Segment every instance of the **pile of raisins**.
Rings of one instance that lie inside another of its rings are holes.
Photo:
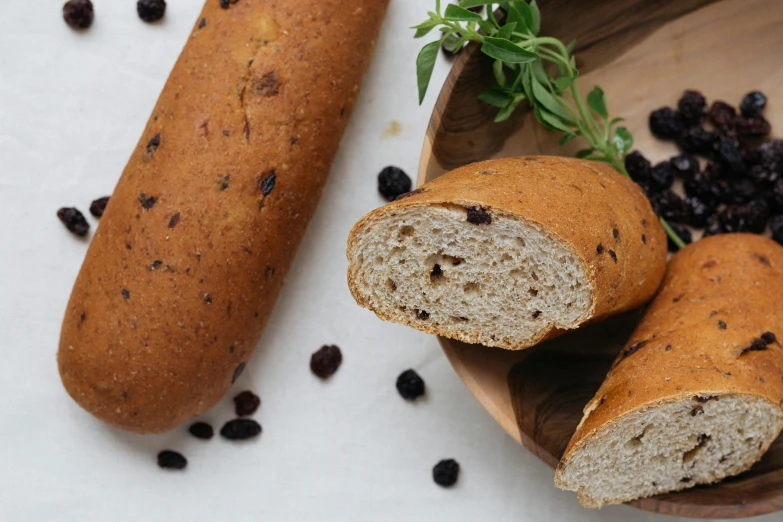
[[[638,183],[649,197],[656,213],[667,220],[678,235],[687,243],[692,241],[690,229],[704,229],[704,236],[735,232],[764,233],[769,222],[774,240],[783,244],[783,140],[769,138],[771,124],[762,116],[767,101],[763,92],[751,91],[742,99],[738,110],[724,101],[715,101],[709,107],[704,96],[696,91],[686,90],[677,104],[677,108],[665,107],[653,111],[649,117],[650,130],[658,139],[674,141],[683,153],[653,166],[638,150],[626,155],[625,164],[631,178]],[[671,190],[676,179],[681,180],[685,194],[684,199]],[[675,247],[670,241],[670,249],[675,251]],[[704,159],[702,168],[698,158]]]

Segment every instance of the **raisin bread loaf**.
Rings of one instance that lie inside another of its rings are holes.
[[[761,457],[783,428],[783,348],[777,336],[783,334],[783,310],[778,300],[783,291],[783,248],[771,240],[757,235],[731,234],[706,238],[683,249],[672,258],[662,288],[616,361],[600,389],[585,409],[583,418],[558,467],[554,483],[560,488],[577,491],[584,506],[596,507],[715,482],[746,470]]]
[[[208,0],[148,120],[148,124],[121,177],[87,253],[65,313],[58,355],[59,371],[66,390],[83,408],[114,426],[143,433],[167,431],[215,404],[245,367],[269,317],[297,248],[315,209],[359,91],[389,0],[357,0],[347,4],[339,0]]]
[[[355,300],[385,320],[407,324],[420,330],[468,342],[509,349],[524,349],[562,331],[633,308],[651,299],[663,278],[667,253],[665,233],[639,186],[604,164],[560,157],[535,156],[486,161],[458,168],[362,218],[353,228],[348,239],[348,283]]]

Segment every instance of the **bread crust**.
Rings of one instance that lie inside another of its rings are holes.
[[[169,77],[142,136],[121,177],[90,246],[65,313],[58,354],[59,371],[67,392],[85,409],[114,426],[142,433],[166,431],[213,406],[225,392],[250,356],[267,321],[301,239],[314,212],[371,56],[388,0],[357,0],[349,5],[337,0],[241,0],[222,10],[217,0],[208,0]]]
[[[563,488],[562,475],[581,446],[613,423],[630,414],[674,401],[693,398],[697,407],[699,399],[735,394],[758,397],[778,406],[783,416],[783,350],[780,339],[761,350],[746,350],[767,331],[783,337],[783,310],[778,302],[783,289],[783,247],[765,237],[748,234],[727,234],[706,238],[683,249],[672,258],[660,289],[593,399],[585,407],[585,415],[572,438],[558,467],[555,484]],[[580,501],[587,506],[596,506],[595,500],[580,496]],[[769,440],[759,452],[760,457],[773,440]]]
[[[595,321],[638,307],[653,297],[663,277],[667,254],[666,236],[647,199],[637,185],[605,164],[583,160],[551,156],[528,156],[490,160],[461,167],[424,185],[407,196],[370,212],[354,225],[348,239],[348,286],[358,304],[375,312],[381,319],[400,322],[431,334],[443,334],[435,324],[394,317],[374,308],[359,288],[359,267],[351,261],[351,254],[361,237],[370,232],[379,219],[402,209],[438,205],[457,205],[463,207],[481,207],[491,213],[523,218],[568,245],[582,264],[593,290],[592,303],[582,322]],[[499,347],[514,350],[523,349],[560,334],[561,330],[550,328],[528,344]],[[472,344],[477,340],[463,334],[458,340]]]

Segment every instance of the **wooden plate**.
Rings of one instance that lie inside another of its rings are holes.
[[[597,83],[605,90],[612,116],[624,116],[639,148],[654,162],[677,154],[674,145],[654,140],[647,128],[648,112],[663,105],[674,105],[685,88],[700,89],[710,100],[723,99],[736,106],[745,93],[758,88],[770,98],[765,114],[778,134],[783,126],[783,6],[779,0],[672,0],[651,2],[646,0],[598,1],[552,0],[541,1],[543,32],[567,40],[577,38],[576,55],[582,75],[579,82],[583,93]],[[634,312],[582,330],[519,353],[463,344],[443,337],[439,341],[457,373],[484,408],[513,437],[552,467],[556,465],[582,415],[582,409],[597,390],[611,363],[639,319]],[[557,147],[558,137],[542,129],[528,112],[521,108],[511,119],[498,125],[492,121],[497,110],[479,102],[475,96],[493,84],[489,60],[474,47],[468,47],[457,58],[438,99],[425,140],[419,170],[419,184],[434,179],[452,168],[483,159],[531,154],[571,155],[583,145],[576,140],[565,147]],[[671,515],[710,518],[735,518],[753,516],[783,509],[783,436],[757,465],[747,472],[718,484],[631,502],[634,507]]]

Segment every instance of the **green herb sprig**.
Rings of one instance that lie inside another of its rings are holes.
[[[505,121],[523,101],[527,100],[537,120],[545,127],[553,131],[562,132],[561,146],[579,136],[587,142],[588,147],[578,151],[576,157],[607,163],[629,178],[623,159],[633,145],[633,137],[627,129],[620,125],[622,118],[610,118],[604,91],[596,85],[583,99],[576,82],[579,73],[572,53],[574,42],[566,44],[556,38],[539,35],[541,19],[540,11],[535,0],[527,1],[495,2],[488,0],[460,0],[459,5],[449,4],[441,12],[441,0],[436,0],[435,10],[428,13],[429,19],[414,27],[416,38],[421,38],[436,29],[441,33],[440,38],[424,46],[417,57],[417,78],[420,104],[424,100],[440,46],[452,51],[460,49],[468,42],[478,43],[481,51],[494,60],[492,69],[497,85],[478,96],[480,100],[499,109],[495,122]],[[686,246],[665,220],[661,219],[662,225],[673,242],[680,248]],[[495,17],[493,7],[496,3],[506,14],[502,24]],[[486,6],[486,17],[467,9],[478,6]]]

